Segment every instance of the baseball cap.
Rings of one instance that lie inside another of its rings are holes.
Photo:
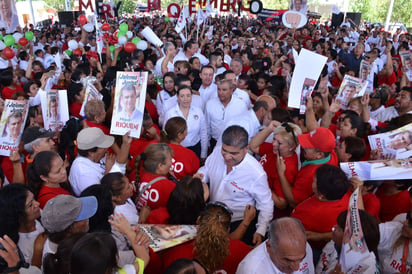
[[[52,199],[47,202],[42,212],[41,220],[44,227],[47,231],[53,233],[58,232],[62,232],[72,224],[78,221],[82,221],[88,219],[93,216],[96,212],[98,207],[98,203],[96,197],[92,196],[77,198],[73,196],[69,195],[58,195]]]
[[[114,137],[110,136],[104,134],[102,130],[96,127],[89,127],[91,128],[86,128],[80,131],[77,137],[77,143],[78,149],[85,150],[91,149],[96,147],[101,148],[109,148],[114,142]]]
[[[37,139],[41,138],[45,138],[52,137],[55,135],[55,132],[47,130],[43,128],[36,126],[33,126],[29,127],[24,130],[22,139],[24,144],[27,144],[32,142]]]
[[[324,152],[332,152],[335,146],[335,138],[333,134],[329,129],[323,127],[319,127],[309,132],[304,134],[298,135],[299,144],[304,148],[315,148],[320,150]]]

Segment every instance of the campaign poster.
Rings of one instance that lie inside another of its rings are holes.
[[[295,69],[292,78],[289,91],[288,103],[288,107],[300,109],[302,93],[306,79],[316,79],[313,85],[314,87],[319,78],[323,68],[327,61],[327,57],[318,54],[305,49],[301,49],[300,53],[296,62]],[[308,70],[308,64],[311,67]]]
[[[349,178],[356,176],[363,181],[367,180],[370,181],[393,180],[399,180],[408,179],[412,178],[412,157],[407,159],[380,160],[372,161],[348,162],[344,163],[340,163],[340,167],[345,173]]]
[[[146,72],[117,72],[115,93],[114,110],[111,123],[110,133],[116,135],[123,135],[129,132],[131,137],[139,138],[142,124],[145,103],[147,83],[148,73]]]
[[[3,114],[2,112],[0,123],[0,130],[1,134],[0,141],[0,155],[5,156],[9,156],[12,152],[17,150],[24,130],[24,126],[27,118],[29,105],[27,100],[5,100]]]
[[[306,15],[307,11],[307,0],[290,0],[290,3],[289,10],[294,11],[296,11],[305,15]]]
[[[412,55],[410,51],[402,51],[404,52],[399,52],[399,54],[401,58],[402,64],[405,69],[405,72],[407,77],[409,81],[412,81]]]
[[[305,78],[301,94],[300,110],[300,114],[304,114],[306,111],[306,101],[307,97],[311,96],[312,93],[314,89],[315,85],[317,81],[318,80],[314,79]]]
[[[352,194],[349,203],[347,216],[344,231],[340,256],[340,262],[343,273],[375,273],[373,270],[376,264],[376,259],[374,253],[369,251],[366,242],[362,228],[359,212],[359,200],[361,195],[359,192],[359,187]]]
[[[378,150],[380,153],[380,159],[403,159],[412,157],[412,123],[395,130],[383,133],[367,136],[372,150]]]
[[[67,98],[67,90],[50,90],[48,91],[43,91],[40,93],[40,97],[43,116],[44,126],[45,130],[57,131],[61,131],[63,127],[69,119],[68,103]]]
[[[88,82],[87,85],[85,93],[85,98],[83,101],[81,109],[79,113],[81,116],[85,116],[84,109],[87,102],[91,100],[101,100],[103,99],[103,95],[98,91],[92,82]]]
[[[181,244],[194,239],[197,233],[198,227],[197,225],[148,225],[144,224],[138,226],[140,230],[144,232],[149,236],[151,241],[149,245],[152,249],[156,252]]]
[[[6,32],[7,33],[11,34],[15,31],[17,26],[19,26],[19,22],[18,15],[15,2],[14,0],[2,0],[0,6],[0,28],[5,28]]]
[[[367,81],[367,85],[366,90],[367,93],[372,93],[373,91],[374,73],[372,69],[372,64],[364,60],[362,60],[360,66],[359,74],[359,78],[364,81]]]
[[[367,85],[367,81],[364,81],[358,78],[347,75],[346,74],[342,82],[337,95],[336,100],[341,100],[342,104],[341,108],[345,110],[347,109],[349,102],[352,98],[360,97],[363,96],[366,90]]]

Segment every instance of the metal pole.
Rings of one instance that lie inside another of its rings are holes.
[[[394,0],[391,0],[387,15],[385,25],[385,30],[386,32],[389,28],[389,25],[390,21],[393,8],[394,4]]]
[[[36,24],[34,13],[32,2],[32,0],[29,0],[29,3],[31,14],[33,24],[34,28]]]

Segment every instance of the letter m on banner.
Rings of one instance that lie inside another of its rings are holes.
[[[147,4],[148,8],[148,11],[159,10],[161,9],[161,0],[148,0]]]
[[[79,0],[79,11],[82,12],[84,7],[84,11],[88,9],[89,7],[92,13],[93,12],[94,14],[94,8],[93,10],[92,2],[91,0],[87,0],[87,3],[86,3],[81,0]]]

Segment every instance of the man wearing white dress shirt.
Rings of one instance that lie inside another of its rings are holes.
[[[206,65],[210,62],[209,61],[206,57],[199,52],[199,48],[196,42],[192,40],[190,40],[186,42],[184,46],[184,50],[179,52],[175,57],[173,61],[174,64],[177,61],[188,61],[193,57],[198,57],[202,65]]]
[[[242,240],[248,244],[259,245],[262,241],[273,214],[273,202],[267,180],[267,176],[262,167],[256,159],[248,153],[248,135],[245,129],[237,125],[229,127],[225,130],[222,136],[222,145],[216,147],[212,153],[207,159],[205,165],[198,170],[199,177],[203,178],[203,182],[209,182],[210,186],[210,200],[225,203],[233,213],[231,227],[231,231],[235,230],[240,224],[244,217],[244,210],[247,205],[254,205],[259,212],[258,218],[256,226],[254,221],[250,224]]]
[[[221,135],[224,129],[226,122],[241,114],[245,113],[247,110],[246,105],[239,99],[233,96],[235,86],[234,86],[232,81],[225,80],[218,82],[218,98],[213,98],[209,100],[206,104],[205,112],[210,143],[211,150],[213,149],[218,139]]]
[[[237,269],[237,274],[273,273],[273,274],[292,273],[297,274],[302,273],[315,273],[313,262],[312,250],[306,239],[306,234],[303,226],[300,221],[294,218],[286,217],[274,220],[269,226],[269,239],[253,250],[242,260]]]
[[[214,68],[211,66],[207,65],[202,67],[199,75],[202,81],[201,87],[199,89],[200,96],[201,96],[204,103],[208,101],[212,98],[216,98],[217,96],[217,88],[216,84],[213,83],[214,75]]]
[[[235,88],[233,95],[237,98],[243,101],[247,108],[249,109],[251,106],[251,102],[249,94],[245,91],[241,89],[237,88],[237,81],[238,77],[237,77],[235,72],[231,70],[226,70],[223,75],[225,80],[230,80],[232,81]]]

